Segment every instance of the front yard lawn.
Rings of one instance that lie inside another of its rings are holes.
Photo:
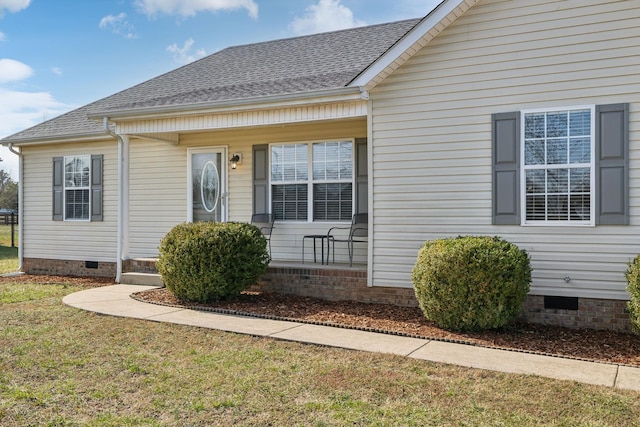
[[[491,425],[634,426],[640,418],[640,393],[541,378],[483,371],[413,360],[397,356],[373,354],[258,338],[190,327],[103,316],[67,307],[61,301],[62,296],[82,289],[75,283],[32,284],[22,279],[3,278],[0,284],[0,425],[100,426],[229,425],[290,426]]]

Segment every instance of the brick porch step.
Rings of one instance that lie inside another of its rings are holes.
[[[159,274],[149,273],[131,272],[121,273],[120,283],[123,284],[135,285],[156,286],[164,287],[164,284],[160,275]]]

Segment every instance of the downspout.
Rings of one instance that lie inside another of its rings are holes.
[[[103,127],[105,132],[116,139],[118,143],[118,194],[117,198],[118,202],[117,217],[117,236],[116,259],[116,275],[115,282],[120,283],[123,268],[123,264],[124,218],[124,194],[123,181],[125,162],[125,148],[128,148],[128,144],[125,143],[124,138],[109,129],[108,117],[103,117]]]
[[[368,201],[368,225],[369,229],[368,233],[367,264],[367,287],[374,287],[373,275],[374,271],[373,265],[374,259],[374,246],[375,242],[374,235],[374,217],[374,178],[375,180],[373,148],[374,143],[373,124],[373,100],[368,97],[369,93],[366,91],[367,97],[367,167],[368,179],[367,183]]]
[[[19,241],[18,248],[18,255],[19,265],[17,271],[18,273],[22,272],[24,251],[24,217],[20,218],[23,214],[23,201],[24,197],[23,182],[24,175],[23,166],[23,156],[20,151],[15,150],[12,143],[8,143],[8,147],[9,151],[17,155],[19,160],[18,202],[18,237]]]

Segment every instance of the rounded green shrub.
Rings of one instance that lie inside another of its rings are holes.
[[[270,258],[268,253],[266,240],[257,227],[251,224],[229,222],[225,223],[197,222],[180,224],[171,229],[161,240],[157,268],[168,290],[182,300],[196,302],[211,302],[238,295],[257,281],[260,275],[266,271]]]
[[[417,299],[425,317],[444,329],[467,331],[490,329],[501,327],[513,321],[520,311],[528,291],[531,278],[530,260],[527,252],[508,242],[497,237],[471,236],[460,236],[456,238],[439,239],[425,242],[419,253],[412,275],[412,281]]]
[[[625,275],[627,282],[627,290],[630,296],[630,301],[628,301],[627,305],[632,326],[635,333],[640,334],[640,254],[638,256],[628,263],[628,267]]]

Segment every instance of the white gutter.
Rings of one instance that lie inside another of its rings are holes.
[[[76,135],[70,135],[68,136],[60,135],[53,137],[41,137],[17,139],[6,138],[0,141],[3,144],[10,144],[22,146],[25,145],[43,145],[47,144],[78,143],[89,141],[94,141],[104,139],[108,139],[109,135],[105,135],[104,133],[86,133],[88,134]]]
[[[257,109],[265,109],[283,106],[296,106],[321,103],[368,99],[368,92],[362,88],[350,86],[337,88],[291,94],[273,95],[258,97],[196,103],[180,105],[168,105],[103,111],[88,115],[88,119],[99,120],[108,115],[109,119],[120,118],[143,118],[149,116],[156,118],[160,118],[167,115],[177,115],[196,114],[223,111],[239,111]]]
[[[117,134],[109,129],[108,117],[103,117],[103,123],[104,131],[118,141],[118,190],[117,229],[116,264],[116,276],[115,281],[120,284],[123,267],[123,257],[125,237],[127,227],[125,227],[125,209],[128,209],[124,195],[125,191],[124,185],[125,167],[128,167],[128,148],[129,142],[128,137]]]
[[[18,256],[19,264],[17,272],[21,272],[23,267],[24,245],[24,232],[23,199],[24,199],[23,180],[24,175],[23,168],[23,156],[20,151],[15,150],[12,143],[8,143],[8,150],[18,156],[19,162],[18,201],[18,250]]]

